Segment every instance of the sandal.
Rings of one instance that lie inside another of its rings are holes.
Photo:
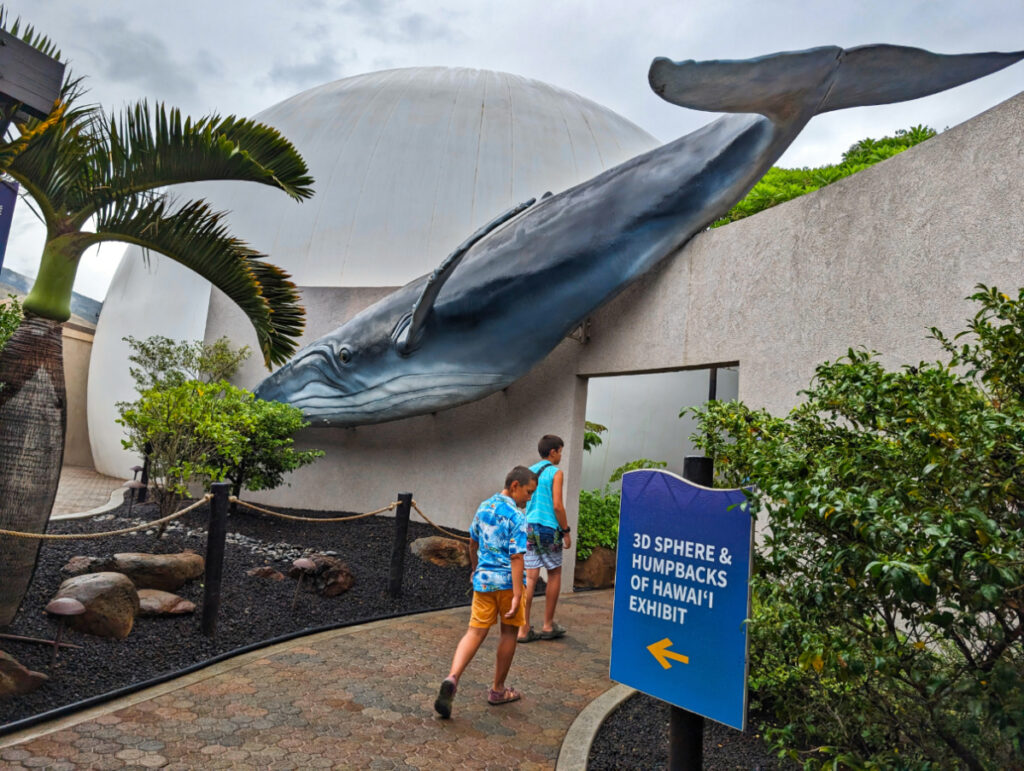
[[[529,643],[538,640],[542,637],[536,632],[531,625],[525,637],[517,637],[517,642],[521,644]]]
[[[566,635],[567,629],[554,622],[552,630],[547,631],[542,630],[539,634],[539,639],[544,640],[552,640],[560,638]]]
[[[503,691],[498,691],[491,689],[488,690],[488,703],[493,706],[500,705],[520,700],[523,695],[515,689],[507,686]]]
[[[450,718],[453,699],[457,689],[457,682],[451,678],[446,678],[441,684],[439,693],[434,705],[435,710],[443,720]]]

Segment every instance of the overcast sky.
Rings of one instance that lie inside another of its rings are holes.
[[[11,17],[20,16],[56,42],[76,74],[86,76],[92,99],[111,110],[142,98],[170,103],[193,115],[209,113],[252,115],[300,91],[347,76],[394,67],[441,65],[500,70],[534,78],[577,92],[619,113],[666,142],[705,124],[715,116],[670,106],[651,93],[645,76],[653,56],[688,59],[742,58],[829,44],[847,47],[879,42],[917,46],[944,53],[1024,49],[1024,2],[1013,0],[693,0],[669,2],[650,0],[543,0],[414,2],[410,0],[201,0],[15,0],[6,4]],[[815,118],[779,163],[788,167],[834,163],[853,141],[922,123],[942,131],[1024,90],[1024,63],[945,93],[899,105],[846,110]],[[34,276],[43,236],[24,201],[19,201],[5,265]],[[75,289],[101,299],[123,249],[113,244],[84,260]]]

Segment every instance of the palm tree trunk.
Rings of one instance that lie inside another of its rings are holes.
[[[26,312],[26,317],[0,354],[0,455],[0,529],[40,533],[45,530],[55,498],[62,464],[66,419],[66,403],[62,348],[62,323]],[[0,535],[0,628],[8,626],[17,612],[34,572],[40,541]]]

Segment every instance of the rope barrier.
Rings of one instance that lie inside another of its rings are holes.
[[[20,538],[26,538],[44,540],[87,540],[118,535],[150,528],[176,519],[208,502],[213,496],[208,493],[188,507],[165,517],[139,525],[108,532],[85,534],[45,534],[27,533],[0,529],[0,534]]]
[[[229,496],[229,502],[236,503],[259,512],[284,519],[298,521],[324,523],[348,521],[355,520],[379,514],[388,511],[394,510],[399,505],[397,501],[391,503],[386,507],[373,511],[362,514],[352,515],[341,517],[324,518],[314,517],[303,517],[279,513],[241,500],[234,496]]]
[[[471,539],[467,537],[460,536],[444,529],[433,522],[424,514],[414,499],[411,503],[413,507],[417,512],[426,522],[439,531],[452,538],[469,543]]]

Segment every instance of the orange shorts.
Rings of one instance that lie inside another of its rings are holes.
[[[499,622],[506,625],[520,627],[525,625],[525,604],[521,601],[515,615],[509,619],[504,617],[511,607],[513,596],[513,589],[507,589],[490,592],[484,592],[474,591],[469,626],[479,628],[488,628]]]

